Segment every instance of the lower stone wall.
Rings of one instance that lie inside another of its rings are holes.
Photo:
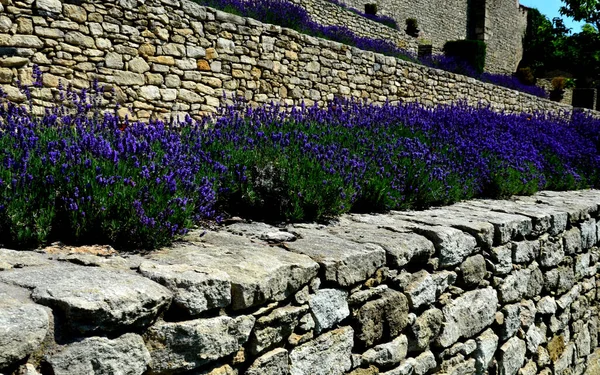
[[[476,200],[419,212],[394,212],[384,215],[347,215],[328,225],[298,224],[280,228],[260,223],[233,222],[217,231],[193,232],[176,245],[148,254],[119,254],[110,248],[96,246],[73,248],[57,244],[39,251],[0,250],[0,374],[116,374],[307,375],[544,374],[599,375],[600,225],[599,218],[600,190],[566,192],[541,192],[533,196],[501,201]]]
[[[365,99],[376,103],[406,101],[417,101],[429,105],[448,103],[464,100],[473,105],[481,103],[494,109],[515,112],[556,111],[573,109],[568,106],[444,71],[429,68],[394,58],[353,48],[339,43],[313,37],[198,5],[188,0],[82,0],[74,4],[53,0],[0,0],[0,87],[10,101],[23,103],[28,99],[16,87],[17,80],[24,84],[32,84],[32,67],[36,63],[44,73],[43,88],[32,89],[32,103],[37,111],[61,101],[58,87],[69,84],[79,88],[88,88],[93,80],[97,80],[108,89],[106,95],[121,104],[120,115],[132,114],[137,119],[164,118],[188,114],[197,117],[216,111],[226,97],[242,97],[254,104],[268,103],[273,101],[296,105],[302,102],[323,104],[337,96]]]

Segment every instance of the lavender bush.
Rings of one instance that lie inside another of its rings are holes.
[[[571,189],[598,185],[600,120],[583,115],[501,114],[484,107],[473,108],[462,104],[426,108],[416,104],[376,105],[344,100],[332,101],[326,108],[306,107],[286,108],[274,105],[253,108],[240,101],[221,109],[218,115],[194,122],[191,118],[170,125],[157,120],[145,123],[122,120],[110,112],[101,115],[97,105],[101,90],[94,86],[95,93],[67,91],[58,102],[67,104],[48,109],[43,116],[34,116],[28,108],[5,101],[0,105],[0,243],[13,247],[33,247],[53,241],[108,243],[119,248],[155,248],[167,244],[196,223],[234,214],[257,219],[298,221],[327,219],[349,211],[377,211],[426,207],[478,196],[504,197],[513,194],[529,194],[539,189]]]

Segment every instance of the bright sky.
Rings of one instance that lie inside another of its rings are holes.
[[[555,17],[559,17],[563,19],[567,28],[570,28],[572,33],[577,33],[581,31],[581,27],[586,23],[582,22],[576,22],[573,20],[564,16],[560,15],[559,8],[565,4],[558,0],[520,0],[520,4],[529,7],[533,8],[537,8],[541,13],[545,15],[551,20]]]

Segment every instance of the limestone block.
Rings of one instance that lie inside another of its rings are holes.
[[[197,315],[204,311],[220,307],[227,307],[231,302],[231,283],[228,275],[224,272],[219,270],[202,268],[198,266],[180,265],[163,265],[150,262],[144,262],[139,267],[140,273],[144,276],[168,288],[174,294],[173,303],[191,316]]]
[[[256,359],[248,369],[244,375],[289,375],[289,355],[286,349],[278,348]]]
[[[305,229],[295,226],[288,229],[291,233],[298,234],[299,239],[288,244],[287,248],[292,252],[307,255],[319,263],[325,272],[325,280],[335,282],[341,286],[349,286],[365,280],[373,275],[377,269],[385,265],[385,251],[379,246],[371,243],[359,244],[333,236],[321,230]]]
[[[351,366],[351,354],[353,346],[353,330],[349,327],[344,327],[324,334],[311,341],[293,349],[290,354],[290,361],[291,365],[290,372],[291,375],[303,375],[307,374],[318,375],[341,375],[350,370]]]
[[[151,323],[161,311],[170,304],[172,295],[166,288],[148,279],[132,273],[93,267],[87,267],[52,265],[53,266],[22,268],[0,273],[0,281],[32,289],[32,299],[38,303],[60,310],[66,316],[65,323],[69,328],[82,333],[119,331],[127,328],[144,327]]]
[[[182,264],[197,265],[213,269],[221,270],[229,275],[232,286],[232,307],[237,310],[261,304],[273,300],[280,301],[292,295],[306,285],[317,275],[318,265],[306,256],[293,253],[277,247],[257,245],[246,238],[228,233],[214,232],[209,232],[199,238],[193,231],[187,238],[192,242],[179,244],[153,253],[149,256],[150,259],[167,264]]]
[[[366,351],[363,355],[363,361],[367,364],[373,364],[379,367],[390,367],[398,364],[407,357],[408,341],[406,335],[401,335],[388,343],[378,345]]]
[[[59,0],[36,0],[35,4],[37,9],[48,14],[58,14],[62,12],[62,2]]]
[[[367,347],[380,342],[387,337],[396,337],[408,324],[408,305],[407,298],[401,293],[389,289],[384,291],[378,299],[366,303],[354,313],[357,326],[357,339]]]
[[[524,364],[526,351],[526,345],[524,341],[516,337],[510,339],[499,348],[498,361],[499,372],[502,374],[511,375],[515,375]]]
[[[50,326],[50,321],[47,310],[42,307],[33,303],[30,299],[28,290],[0,283],[0,325],[2,334],[0,337],[0,369],[13,365],[22,360],[35,351],[38,350],[40,345],[48,333]]]
[[[473,337],[483,329],[488,326],[493,322],[495,315],[498,301],[497,292],[491,288],[487,288],[467,292],[463,295],[454,300],[443,308],[444,318],[445,322],[442,331],[438,340],[440,345],[444,347],[448,347],[456,342],[460,338],[468,338]]]
[[[247,341],[256,319],[251,316],[240,316],[235,318],[220,316],[215,318],[201,319],[170,323],[158,323],[148,329],[144,337],[151,356],[150,368],[151,372],[179,372],[193,369],[237,352]]]
[[[256,354],[275,347],[282,344],[294,331],[299,322],[301,317],[307,312],[308,309],[305,305],[300,307],[288,306],[276,309],[269,314],[258,319],[250,340],[250,349],[251,353]]]
[[[499,343],[499,339],[492,329],[488,329],[482,333],[476,340],[477,347],[475,352],[474,357],[476,361],[476,365],[477,373],[481,374],[486,372],[491,363]]]
[[[350,314],[347,300],[348,294],[346,291],[334,289],[321,289],[314,294],[310,296],[308,301],[315,324],[315,329],[317,334],[324,330],[328,330],[346,318]]]
[[[118,373],[137,375],[143,375],[150,361],[150,355],[141,336],[132,333],[128,333],[114,339],[110,339],[103,337],[93,337],[61,347],[57,353],[50,356],[46,359],[55,375],[103,374],[108,375]]]

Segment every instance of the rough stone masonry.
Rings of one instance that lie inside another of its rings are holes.
[[[17,89],[16,82],[32,84],[32,67],[36,63],[44,73],[43,88],[33,89],[33,102],[36,112],[59,102],[58,86],[71,84],[78,88],[88,88],[95,79],[105,86],[107,99],[102,106],[117,102],[121,104],[120,115],[140,119],[159,118],[166,119],[187,114],[197,117],[215,111],[227,98],[242,97],[254,104],[278,102],[294,105],[302,103],[322,105],[337,96],[368,100],[377,103],[407,101],[417,101],[427,105],[447,104],[462,100],[472,105],[483,104],[497,110],[521,112],[573,110],[571,107],[455,74],[425,67],[394,58],[317,38],[198,5],[188,0],[85,0],[71,1],[49,0],[0,0],[0,87],[12,102],[24,102],[27,97]]]
[[[174,246],[144,255],[119,254],[108,247],[73,248],[59,245],[35,251],[0,250],[0,373],[37,375],[128,374],[293,375],[424,375],[428,374],[595,375],[600,373],[599,319],[600,265],[600,190],[543,193],[501,201],[476,200],[424,211],[392,212],[385,215],[347,215],[327,225],[303,224],[275,227],[262,223],[239,221],[210,232],[193,232]]]

